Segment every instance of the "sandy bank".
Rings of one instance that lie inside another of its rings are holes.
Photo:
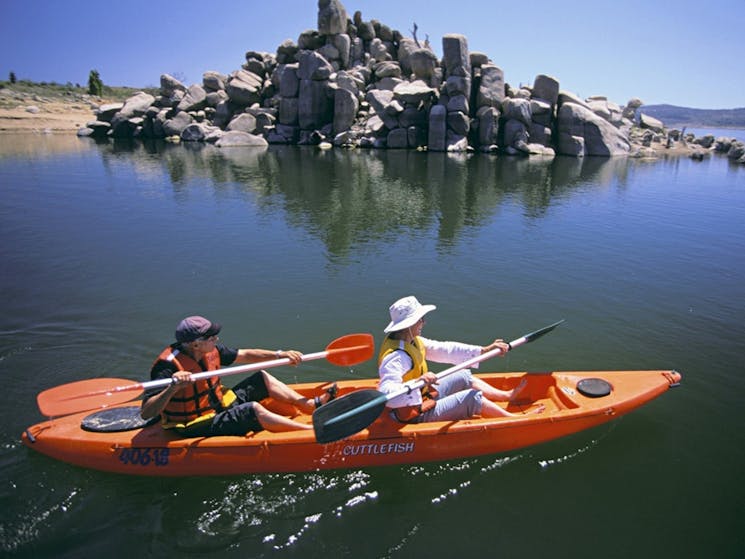
[[[53,133],[64,133],[75,134],[79,128],[95,118],[91,108],[80,104],[53,101],[22,105],[12,108],[0,108],[0,133],[22,132]],[[39,110],[33,113],[34,107]]]

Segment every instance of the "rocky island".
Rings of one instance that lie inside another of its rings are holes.
[[[296,41],[287,39],[272,52],[247,51],[242,66],[227,75],[214,71],[203,72],[202,83],[187,85],[167,74],[161,75],[158,94],[139,92],[122,102],[96,106],[94,119],[78,129],[78,136],[165,139],[169,141],[210,142],[220,147],[277,144],[310,145],[332,147],[499,153],[509,155],[623,156],[654,157],[663,152],[701,158],[713,151],[725,153],[732,159],[745,164],[745,145],[730,138],[697,138],[677,130],[667,130],[661,121],[640,113],[641,99],[630,99],[623,107],[600,95],[584,99],[561,89],[559,79],[539,73],[532,84],[516,87],[508,83],[501,68],[485,53],[470,51],[465,35],[449,34],[442,38],[442,59],[437,57],[428,41],[416,38],[416,24],[410,38],[376,20],[365,20],[359,10],[351,18],[340,0],[318,0],[317,29],[302,31]]]

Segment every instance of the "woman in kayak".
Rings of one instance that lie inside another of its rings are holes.
[[[163,350],[156,360],[151,370],[151,380],[171,378],[172,382],[166,389],[159,388],[145,393],[141,409],[141,417],[146,420],[160,415],[162,426],[185,436],[244,435],[248,432],[265,430],[274,432],[312,429],[312,424],[302,423],[272,412],[258,402],[270,396],[277,401],[288,403],[308,414],[335,396],[335,386],[316,398],[306,398],[265,371],[256,372],[231,390],[222,385],[219,376],[193,381],[192,373],[214,370],[234,364],[254,363],[287,357],[294,365],[301,361],[303,355],[296,350],[232,349],[218,343],[221,326],[201,316],[190,316],[180,322],[175,332],[176,342]]]
[[[512,401],[526,385],[526,379],[511,391],[499,390],[471,374],[469,370],[458,371],[441,379],[427,369],[427,359],[435,362],[457,364],[497,348],[501,348],[503,356],[509,349],[508,344],[499,338],[486,347],[461,343],[430,340],[421,336],[425,314],[435,309],[435,305],[422,305],[413,295],[398,300],[389,308],[391,321],[384,330],[387,336],[383,342],[379,355],[379,390],[387,394],[401,391],[405,382],[422,378],[425,384],[422,390],[414,390],[390,400],[387,405],[398,420],[405,423],[416,423],[434,421],[452,421],[479,415],[483,417],[503,417],[516,415],[497,405],[494,401]],[[545,407],[541,405],[533,411],[540,414]]]

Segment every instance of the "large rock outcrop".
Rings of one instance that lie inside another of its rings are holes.
[[[247,51],[241,67],[226,75],[210,69],[203,74],[201,83],[188,86],[168,74],[161,76],[158,96],[140,92],[121,106],[101,108],[84,133],[95,136],[165,138],[178,136],[180,140],[213,142],[217,145],[309,144],[327,141],[343,147],[412,148],[440,151],[471,151],[498,152],[512,155],[551,154],[615,156],[630,153],[629,131],[641,102],[633,99],[624,109],[600,96],[582,100],[560,89],[558,79],[539,73],[532,85],[514,88],[506,80],[503,70],[484,53],[470,51],[465,35],[449,34],[442,38],[442,59],[438,59],[427,41],[410,38],[376,20],[365,20],[359,11],[350,19],[340,0],[318,0],[317,29],[303,30],[295,41],[284,40],[273,53]]]
[[[627,155],[630,149],[630,142],[623,132],[587,107],[573,102],[565,102],[559,107],[557,124],[558,136],[558,153],[563,155],[580,156],[588,155],[605,156]]]

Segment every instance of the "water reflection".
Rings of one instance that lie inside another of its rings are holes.
[[[541,218],[555,201],[581,188],[594,188],[626,182],[630,166],[641,163],[623,158],[514,158],[464,154],[428,153],[406,150],[363,151],[359,150],[322,150],[312,147],[278,146],[222,149],[200,144],[173,145],[162,142],[132,142],[118,141],[97,146],[110,170],[114,161],[128,160],[140,174],[167,172],[177,199],[197,183],[207,181],[216,191],[254,195],[258,206],[282,204],[290,224],[306,228],[309,234],[322,240],[332,255],[345,255],[352,245],[382,241],[430,229],[440,248],[450,246],[469,228],[477,227],[492,218],[499,206],[507,202],[519,204],[528,218]]]
[[[0,133],[0,159],[15,158],[20,157],[36,159],[41,159],[49,156],[73,153],[81,153],[87,151],[90,146],[89,142],[82,141],[75,135],[56,134],[58,135],[28,132],[29,133],[16,133],[8,134]]]

